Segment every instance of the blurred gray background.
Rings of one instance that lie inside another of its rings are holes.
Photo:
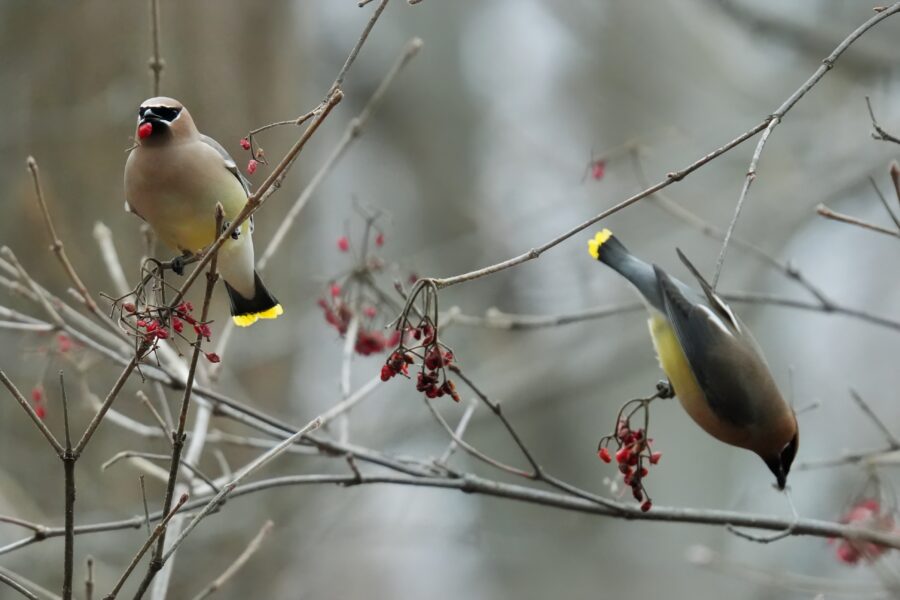
[[[265,277],[287,310],[283,319],[236,332],[224,365],[223,391],[293,422],[304,422],[338,401],[341,341],[314,304],[331,277],[352,265],[334,246],[339,235],[359,228],[354,201],[387,211],[385,257],[403,273],[445,276],[485,266],[540,244],[641,189],[629,159],[613,157],[601,182],[583,178],[590,158],[638,140],[648,178],[657,181],[753,126],[781,104],[845,36],[871,15],[871,2],[524,0],[425,0],[416,7],[393,1],[345,81],[346,99],[317,134],[282,188],[256,218],[259,249],[411,37],[421,36],[425,47],[393,85],[367,130],[312,200]],[[285,488],[233,501],[192,534],[175,570],[170,598],[189,598],[226,567],[268,517],[277,528],[221,598],[723,598],[812,598],[815,591],[785,591],[768,574],[757,580],[691,565],[686,556],[691,545],[707,545],[739,567],[853,581],[875,589],[884,572],[838,565],[831,546],[819,539],[793,538],[763,547],[737,538],[717,527],[617,521],[438,490],[365,486]],[[26,155],[36,156],[59,234],[90,289],[113,291],[91,231],[97,220],[109,225],[132,280],[142,251],[138,218],[123,212],[122,172],[139,102],[151,95],[149,15],[146,1],[1,1],[0,6],[0,188],[3,192],[0,243],[11,247],[34,276],[61,295],[67,286],[51,253],[25,168]],[[866,177],[892,193],[886,168],[898,148],[872,139],[864,98],[870,96],[882,126],[900,133],[900,17],[871,30],[789,115],[770,140],[736,234],[795,266],[837,301],[898,320],[898,241],[818,218],[817,203],[882,224],[890,224]],[[243,2],[235,0],[162,1],[163,92],[185,102],[200,127],[244,162],[238,141],[251,128],[304,113],[323,97],[371,12],[350,0]],[[563,478],[601,492],[614,471],[593,453],[623,401],[650,392],[660,375],[640,312],[609,319],[527,333],[452,327],[445,337],[468,372],[506,410],[544,466]],[[801,417],[800,463],[882,445],[884,440],[848,398],[854,386],[899,434],[897,332],[840,316],[740,304],[735,308],[754,330],[778,379],[800,407],[818,400],[822,407]],[[664,458],[647,482],[656,503],[791,515],[756,456],[716,443],[691,422],[674,401],[653,408],[653,435]],[[477,315],[494,306],[509,312],[556,314],[633,299],[624,282],[587,258],[586,232],[527,265],[443,291],[441,303]],[[62,522],[62,480],[55,457],[9,397],[0,402],[0,513],[54,525]],[[352,442],[416,456],[440,455],[448,440],[411,386],[394,379],[351,415]],[[78,523],[128,517],[142,512],[137,470],[124,464],[101,473],[99,464],[126,447],[165,451],[106,423],[79,466]],[[682,247],[703,271],[711,274],[719,244],[645,200],[606,221],[634,253],[686,277],[673,249]],[[672,198],[717,225],[728,225],[756,141],[743,145],[667,191]],[[51,427],[61,425],[53,374],[67,363],[46,350],[52,338],[0,330],[0,365],[24,390],[46,381]],[[860,468],[794,473],[792,491],[801,516],[835,520],[866,479]],[[141,531],[78,537],[76,556],[95,555],[99,590],[107,591],[144,538]],[[808,298],[803,290],[732,246],[719,288]],[[0,558],[0,563],[56,590],[61,580],[62,541],[57,538]],[[521,460],[496,421],[479,409],[469,432],[472,443],[517,465]],[[341,462],[285,456],[261,474],[344,472]],[[264,134],[262,143],[273,160],[288,148],[298,133],[286,127]],[[87,376],[92,391],[103,395],[119,370],[100,361]],[[355,360],[354,382],[361,385],[379,371],[382,356]],[[133,394],[142,384],[135,377],[118,403],[123,412],[146,419]],[[3,290],[0,303],[38,315],[37,308]],[[73,419],[83,427],[91,413],[75,389]],[[218,333],[228,308],[221,292],[212,307]],[[227,449],[233,467],[252,459],[253,452]],[[454,423],[463,410],[446,399],[441,411]],[[3,525],[0,544],[15,540],[23,531]],[[208,452],[200,465],[217,475],[217,460]],[[159,505],[163,487],[150,481],[151,503]],[[458,466],[491,474],[461,455]]]

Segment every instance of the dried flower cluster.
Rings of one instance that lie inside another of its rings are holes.
[[[209,322],[201,322],[193,315],[194,307],[190,301],[184,301],[172,310],[170,315],[167,308],[147,306],[139,310],[133,302],[125,302],[121,304],[122,316],[121,320],[131,330],[132,334],[155,347],[162,340],[170,339],[173,335],[185,341],[190,345],[194,345],[196,341],[184,335],[185,323],[191,326],[195,335],[199,336],[209,342],[212,334]],[[203,352],[206,359],[214,364],[220,362],[220,358],[215,352]],[[168,323],[165,317],[168,313]]]
[[[385,301],[387,294],[378,287],[373,276],[383,270],[384,262],[377,256],[367,253],[364,247],[362,256],[358,257],[359,263],[356,269],[330,282],[325,293],[316,302],[322,310],[325,321],[337,331],[342,338],[346,336],[354,319],[359,323],[356,331],[355,352],[363,356],[367,356],[380,353],[397,346],[400,341],[400,334],[397,330],[386,334],[384,330],[384,322],[380,315],[386,312]],[[366,220],[366,228],[363,239],[367,241],[371,238],[371,232],[375,233],[373,244],[375,248],[381,248],[384,244],[385,238],[383,233],[374,229],[374,217]],[[343,234],[336,241],[337,249],[342,253],[350,253],[352,248],[350,238]]]
[[[633,400],[624,406],[617,419],[617,425],[614,433],[601,439],[598,448],[598,456],[604,463],[611,463],[614,456],[625,485],[631,488],[634,499],[641,503],[640,507],[645,513],[651,509],[652,502],[644,485],[644,479],[649,475],[649,467],[658,463],[662,453],[652,451],[652,438],[647,437],[647,402],[643,400]],[[636,412],[644,410],[645,427],[633,428],[630,423]],[[626,416],[622,416],[630,405],[636,402],[640,404]],[[610,447],[613,443],[617,446],[614,455],[610,453]]]
[[[894,518],[890,511],[885,508],[879,500],[871,498],[866,498],[856,502],[841,519],[841,523],[889,533],[895,531],[895,523]],[[829,543],[835,544],[836,557],[840,562],[850,565],[855,565],[862,561],[873,562],[890,549],[873,543],[846,539],[830,539]]]
[[[405,327],[401,343],[397,350],[392,353],[381,369],[381,379],[386,382],[398,374],[409,378],[408,368],[418,360],[421,366],[416,378],[416,389],[430,399],[449,395],[454,401],[459,402],[460,398],[453,381],[447,377],[447,369],[452,370],[454,361],[453,352],[438,339],[436,329],[430,319],[424,317],[418,325]]]

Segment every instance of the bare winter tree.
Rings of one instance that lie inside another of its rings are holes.
[[[655,183],[646,176],[649,140],[630,141],[590,158],[583,186],[600,186],[616,175],[637,183],[641,190],[528,246],[523,236],[513,257],[450,276],[416,276],[457,262],[417,261],[411,248],[392,258],[385,246],[397,218],[371,198],[355,200],[334,243],[345,267],[293,285],[317,289],[318,307],[291,305],[280,326],[306,328],[305,317],[323,318],[341,358],[318,373],[322,380],[264,395],[246,393],[228,368],[240,362],[250,344],[263,355],[269,342],[219,322],[217,256],[222,245],[250,217],[277,214],[270,228],[260,227],[257,270],[264,271],[286,254],[302,221],[313,221],[323,187],[352,149],[374,162],[391,162],[375,148],[357,142],[382,119],[382,109],[402,78],[424,87],[435,85],[421,72],[404,72],[424,46],[419,36],[403,43],[385,23],[389,0],[359,1],[366,17],[332,83],[314,91],[320,100],[294,117],[249,129],[240,140],[247,172],[263,176],[237,218],[226,224],[221,206],[209,219],[221,233],[180,278],[149,230],[137,244],[145,255],[139,262],[119,258],[128,235],[97,222],[95,274],[68,253],[92,243],[62,222],[57,205],[70,190],[49,190],[41,177],[58,165],[27,157],[28,198],[50,243],[50,256],[5,245],[0,252],[0,283],[11,299],[0,306],[0,327],[20,340],[38,340],[45,365],[58,364],[54,386],[33,385],[10,357],[0,374],[15,412],[4,411],[4,430],[26,430],[43,444],[43,453],[4,449],[0,462],[16,463],[51,483],[53,513],[35,521],[16,503],[1,518],[0,561],[40,548],[40,567],[0,566],[0,580],[11,594],[30,598],[205,597],[236,590],[243,571],[268,545],[285,544],[285,530],[307,535],[319,522],[280,523],[275,510],[259,521],[244,514],[251,497],[287,499],[298,486],[324,487],[334,508],[356,488],[395,487],[410,497],[427,488],[493,498],[497,503],[534,505],[542,516],[561,511],[626,522],[655,522],[639,535],[650,543],[660,522],[713,526],[737,539],[762,544],[820,541],[840,563],[867,565],[877,582],[847,589],[845,582],[772,570],[694,545],[687,556],[696,565],[797,592],[896,596],[900,581],[890,561],[900,542],[894,523],[897,506],[883,467],[895,465],[900,447],[894,424],[867,400],[867,388],[848,391],[855,411],[870,421],[884,441],[875,447],[825,455],[821,448],[802,455],[797,471],[853,467],[862,482],[841,500],[845,509],[823,519],[779,494],[782,509],[751,511],[728,505],[679,505],[678,479],[655,416],[671,390],[656,371],[641,369],[639,393],[619,395],[616,386],[599,387],[604,403],[592,447],[580,443],[577,452],[589,455],[605,440],[590,472],[578,473],[547,456],[550,446],[563,443],[542,427],[521,427],[520,415],[509,411],[511,393],[491,371],[517,366],[515,378],[520,386],[540,386],[544,365],[524,366],[542,346],[535,333],[581,322],[584,332],[598,320],[622,322],[644,307],[637,301],[597,305],[586,300],[577,311],[533,314],[496,309],[476,311],[464,291],[569,247],[587,263],[582,233],[631,207],[653,203],[674,221],[718,242],[710,284],[735,306],[821,314],[896,337],[900,320],[834,295],[766,243],[737,235],[742,215],[754,205],[757,178],[766,178],[767,154],[798,108],[870,31],[900,12],[900,2],[876,9],[829,51],[805,81],[772,83],[784,97],[748,129],[735,128],[693,160],[679,160]],[[667,195],[755,139],[725,227]],[[890,193],[871,180],[871,202],[879,202],[891,222],[885,225],[816,203],[823,244],[836,228],[863,229],[866,235],[900,238],[900,167],[892,162]],[[731,254],[748,257],[804,294],[800,297],[765,290],[735,291],[726,285]],[[168,90],[160,0],[151,0],[148,19],[152,52],[149,67],[154,96]],[[415,435],[426,435],[432,451],[381,435],[412,410],[424,416]],[[110,478],[135,471],[132,502],[91,504]],[[241,547],[223,552],[194,533],[219,528],[239,530]],[[391,62],[373,59],[359,67],[375,35],[390,37],[400,52]],[[892,147],[900,142],[866,97],[872,138]],[[301,132],[277,162],[262,146],[284,130]],[[437,2],[410,1],[393,13],[404,20],[439,9]],[[303,164],[314,165],[295,199],[284,198],[289,176]],[[325,155],[309,156],[338,119],[345,124]],[[249,587],[263,597],[288,597],[274,582],[257,579]],[[636,469],[606,466],[623,446],[635,455]],[[337,381],[333,401],[321,410],[308,398]],[[574,360],[591,367],[576,347],[568,355],[542,357],[548,366]],[[795,405],[802,424],[816,415],[817,403]],[[354,77],[373,81],[367,94],[349,92]],[[455,343],[471,335],[514,342]],[[379,422],[359,415],[373,405],[386,416]],[[519,534],[540,539],[538,529],[521,521]],[[719,3],[739,21],[748,14],[730,3]],[[295,351],[315,359],[318,343]],[[325,520],[322,506],[300,516]],[[56,275],[32,266],[55,261]],[[119,556],[100,565],[90,554]],[[475,212],[485,222],[504,213]],[[865,168],[876,173],[887,170],[881,162]],[[387,406],[381,394],[403,399]],[[48,448],[59,460],[44,464]],[[402,110],[422,109],[410,100]]]

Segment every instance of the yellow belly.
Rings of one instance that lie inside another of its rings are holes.
[[[719,440],[732,445],[746,446],[745,433],[720,420],[710,408],[704,394],[697,381],[673,329],[666,319],[659,314],[655,314],[647,321],[660,364],[669,379],[680,402],[690,417],[708,433]]]

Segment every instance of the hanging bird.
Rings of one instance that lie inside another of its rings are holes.
[[[705,431],[722,442],[750,450],[759,455],[774,475],[779,489],[784,489],[787,477],[798,448],[798,426],[794,412],[781,395],[759,347],[746,327],[679,250],[678,255],[698,281],[702,294],[670,276],[658,266],[649,264],[632,255],[607,228],[595,235],[588,245],[591,256],[615,270],[635,287],[647,305],[650,315],[649,328],[660,363],[686,412]]]
[[[147,221],[165,244],[187,255],[198,252],[212,243],[220,233],[215,230],[215,207],[218,202],[223,206],[226,220],[234,219],[243,208],[250,193],[249,184],[241,175],[234,161],[219,143],[199,132],[189,112],[179,101],[164,96],[145,100],[138,109],[136,145],[128,156],[125,168],[126,209]],[[217,263],[230,299],[233,322],[240,326],[248,326],[260,319],[273,319],[284,313],[282,307],[266,288],[255,270],[254,251],[252,241],[253,223],[252,217],[243,223],[220,248]]]

